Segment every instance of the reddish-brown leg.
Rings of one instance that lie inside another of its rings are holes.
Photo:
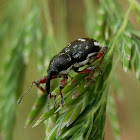
[[[26,93],[29,92],[29,91],[32,87],[34,83],[45,95],[48,95],[46,91],[43,87],[40,86],[40,84],[42,84],[46,83],[47,77],[48,76],[45,76],[40,79],[36,81],[33,81],[29,89],[23,94],[22,95],[19,99],[18,98],[17,104],[19,104]],[[54,101],[56,99],[56,95],[51,95],[50,97],[54,98]],[[56,77],[52,77],[51,79],[58,78]]]
[[[40,86],[40,84],[45,84],[46,82],[47,76],[45,76],[40,79],[36,81],[33,81],[33,82],[44,94],[48,95],[43,87]]]
[[[99,52],[93,61],[92,63],[91,61],[91,64],[95,62],[96,61],[101,58],[101,60],[97,66],[96,66],[91,74],[87,79],[91,79],[91,76],[92,78],[95,72],[95,70],[98,70],[96,69],[100,70],[100,75],[102,71],[101,70],[99,67],[101,64],[103,60],[105,55],[108,48],[109,47],[103,47]]]
[[[83,74],[88,74],[96,69],[94,68],[96,67],[88,67],[82,70],[83,71],[78,71],[78,73]]]
[[[59,89],[60,87],[59,94],[61,97],[61,102],[63,108],[64,105],[64,101],[63,97],[62,90],[67,84],[68,77],[67,76],[63,76],[65,77],[61,80],[60,86]]]
[[[88,74],[92,72],[93,74],[95,72],[96,68],[97,67],[88,67],[82,70],[83,71],[74,70],[74,71],[79,73],[82,74]],[[86,77],[87,81],[86,86],[90,79],[91,80],[92,80],[93,84],[95,81],[93,79],[89,78],[91,79],[87,78]]]
[[[97,66],[95,67],[88,67],[82,70],[83,71],[78,71],[78,69],[74,69],[74,71],[82,74],[87,74],[91,73],[89,77],[88,76],[87,80],[91,80],[91,79],[93,76],[96,70],[99,70],[101,76],[102,71],[99,67],[101,64],[103,60],[107,50],[107,47],[103,47],[99,52],[95,58],[90,64],[94,63],[96,61],[101,58],[101,60]]]
[[[44,94],[48,95],[48,94],[45,89],[41,86],[39,85],[41,84],[45,84],[47,79],[47,76],[45,76],[40,79],[36,81],[33,81],[34,84],[35,82],[35,84]],[[56,95],[52,95],[49,97],[56,98]],[[58,77],[53,77],[50,79],[54,79]]]
[[[103,60],[105,55],[108,48],[109,47],[103,47],[99,52],[93,61],[92,63],[91,61],[91,64],[95,62],[96,61],[101,58],[101,59],[100,63],[96,66],[96,68],[101,64]]]

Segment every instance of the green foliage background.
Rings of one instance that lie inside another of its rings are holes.
[[[136,0],[127,0],[128,8],[123,11],[121,5],[116,0],[101,0],[97,1],[91,0],[83,0],[84,10],[84,15],[81,23],[84,29],[84,36],[96,39],[100,44],[107,45],[109,49],[101,66],[103,70],[103,75],[100,77],[98,71],[95,76],[96,83],[85,87],[85,79],[87,75],[81,75],[70,72],[76,81],[73,85],[69,83],[63,90],[65,100],[65,104],[64,108],[59,107],[56,109],[53,108],[54,100],[49,100],[46,96],[39,92],[37,94],[36,100],[26,122],[25,127],[34,122],[34,127],[44,122],[44,127],[45,133],[46,137],[39,139],[52,140],[57,139],[88,140],[92,139],[97,140],[105,140],[105,130],[106,112],[108,115],[114,137],[116,140],[120,140],[120,129],[114,96],[111,91],[114,90],[118,99],[122,96],[121,86],[116,69],[120,61],[125,72],[129,70],[135,73],[137,79],[140,80],[140,32],[129,21],[130,14],[132,13],[139,26],[140,22],[140,3]],[[25,79],[26,71],[29,68],[34,77],[30,82],[46,74],[46,69],[52,56],[56,54],[68,44],[68,35],[71,35],[73,40],[82,36],[77,34],[76,33],[80,26],[78,20],[80,20],[80,13],[75,19],[74,25],[77,30],[73,31],[70,25],[72,19],[68,20],[68,16],[72,13],[72,9],[68,10],[70,5],[74,3],[70,1],[62,0],[57,1],[43,0],[37,1],[29,0],[31,1],[23,0],[24,1],[11,0],[7,1],[0,1],[1,5],[0,24],[0,54],[1,58],[0,89],[0,135],[3,140],[11,140],[13,135],[16,119],[17,106],[16,102],[22,92]],[[52,85],[54,90],[52,91],[54,94],[58,94],[58,88],[55,81]],[[60,97],[57,95],[57,105],[60,101]],[[25,106],[25,98],[24,100],[20,106]],[[77,11],[80,6],[77,1]],[[38,90],[34,90],[35,93]]]

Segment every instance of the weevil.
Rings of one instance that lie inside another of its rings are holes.
[[[88,38],[80,38],[70,43],[58,54],[51,59],[49,66],[47,71],[48,75],[43,77],[40,79],[36,81],[33,81],[30,87],[19,99],[17,103],[19,104],[24,95],[31,89],[33,84],[34,84],[45,94],[50,96],[50,98],[56,98],[56,95],[52,95],[50,91],[50,83],[52,79],[58,78],[62,77],[63,78],[60,83],[59,95],[61,96],[61,102],[62,106],[64,105],[64,101],[62,91],[63,88],[67,85],[68,77],[73,78],[69,75],[69,71],[72,70],[80,74],[90,74],[87,79],[88,80],[92,78],[94,74],[96,69],[100,69],[99,67],[103,60],[105,55],[108,48],[109,47],[101,47],[101,46],[96,40]],[[94,62],[99,59],[101,59],[97,65],[98,66],[92,67],[87,67],[80,71],[79,70],[80,67],[94,63]],[[45,89],[39,84],[46,84],[45,87],[47,89]]]

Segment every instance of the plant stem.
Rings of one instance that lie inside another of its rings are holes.
[[[140,5],[138,1],[136,0],[128,0],[131,5],[135,8],[137,8],[140,12]]]
[[[126,28],[128,22],[130,11],[131,13],[132,8],[132,4],[131,4],[127,11],[124,21],[123,21],[122,25],[118,31],[116,36],[115,37],[109,52],[108,51],[108,56],[111,56],[113,54],[115,46],[116,43],[121,34],[123,34]]]
[[[44,11],[45,19],[47,24],[48,34],[49,36],[53,38],[54,36],[53,25],[52,25],[50,13],[48,5],[49,5],[49,0],[42,0],[42,4]]]

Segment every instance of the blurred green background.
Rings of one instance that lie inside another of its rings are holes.
[[[51,16],[52,23],[54,27],[53,35],[56,37],[55,46],[57,48],[53,48],[52,51],[46,50],[50,57],[57,53],[70,42],[78,38],[85,37],[89,36],[85,30],[85,4],[83,0],[71,0],[63,1],[63,6],[61,0],[51,0],[49,5]],[[123,90],[124,94],[121,100],[116,99],[116,102],[118,110],[122,140],[140,140],[140,135],[139,131],[140,129],[140,95],[139,97],[140,89],[140,85],[134,74],[128,71],[127,73],[124,72],[120,64],[117,68],[117,70],[119,73],[119,77]],[[0,0],[0,23],[1,21],[0,28],[0,57],[1,55],[0,63],[1,67],[0,72],[2,75],[2,68],[6,54],[8,57],[12,54],[7,54],[9,48],[10,42],[7,42],[15,38],[15,36],[19,37],[18,28],[23,26],[21,21],[24,21],[24,16],[26,17],[30,11],[29,9],[33,2],[30,2],[26,0],[22,1],[18,1],[14,0],[10,0],[4,1],[5,0]],[[17,107],[17,111],[16,115],[17,119],[15,123],[14,136],[14,140],[29,140],[33,139],[36,140],[40,140],[44,139],[45,135],[44,131],[43,124],[42,124],[37,127],[32,129],[31,127],[24,128],[24,125],[29,112],[36,98],[36,94],[37,88],[33,87],[29,94],[24,98],[21,104]],[[29,86],[31,82],[39,78],[41,74],[38,71],[37,64],[37,60],[36,49],[37,48],[33,47],[29,61],[28,65],[26,67],[24,80],[21,91],[18,91],[21,93],[26,90]],[[112,134],[108,117],[107,116],[106,131],[106,140],[114,140],[113,134]],[[128,4],[126,0],[118,0],[124,11],[126,11]],[[132,13],[130,19],[133,25],[138,29],[140,29],[136,23]],[[36,20],[35,22],[38,22],[38,20],[43,20],[37,24],[43,23],[45,27],[45,21],[44,17],[43,17]],[[95,9],[97,9],[98,1],[93,1]],[[47,67],[43,67],[43,74],[46,74]],[[25,10],[23,17],[20,17],[23,9]],[[0,140],[2,140],[1,129],[0,131]],[[49,32],[48,29],[44,29],[44,32]],[[7,80],[5,75],[3,75],[3,79]],[[7,25],[10,27],[5,31]],[[10,28],[15,28],[15,34],[13,33],[14,29]],[[65,9],[62,8],[65,4]],[[10,7],[15,5],[15,8]],[[38,6],[41,4],[38,2]],[[18,20],[21,18],[23,20]],[[10,23],[6,23],[9,21]],[[12,13],[11,8],[13,11]]]

